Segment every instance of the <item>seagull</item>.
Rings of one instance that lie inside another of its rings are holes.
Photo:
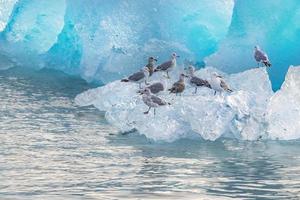
[[[221,93],[222,92],[224,91],[229,92],[233,92],[226,83],[223,79],[224,78],[216,73],[213,73],[212,75],[210,84],[212,89],[216,91],[215,92],[214,94],[215,96],[217,91]]]
[[[211,86],[207,80],[204,80],[198,77],[197,77],[194,75],[195,69],[191,64],[187,69],[187,71],[189,79],[190,84],[195,87],[195,91],[194,94],[198,93],[197,92],[198,87],[206,87],[211,89]]]
[[[182,93],[185,89],[185,83],[184,81],[185,77],[188,77],[184,74],[180,74],[179,81],[175,82],[172,87],[172,88],[169,89],[170,93],[175,93],[176,95],[177,97],[177,95]]]
[[[141,90],[142,86],[141,88],[141,83],[144,81],[146,85],[148,85],[147,80],[148,82],[149,73],[149,69],[146,67],[145,66],[142,70],[131,75],[126,79],[122,79],[121,82],[132,82],[139,83],[139,87]]]
[[[154,108],[154,115],[156,115],[156,108],[160,107],[161,106],[170,105],[172,104],[168,103],[162,99],[152,94],[150,89],[149,88],[145,88],[142,92],[141,94],[143,95],[142,98],[143,102],[150,108],[143,114],[149,114],[151,108]]]
[[[176,67],[177,63],[176,58],[177,58],[181,57],[179,56],[175,53],[174,52],[171,56],[171,60],[164,63],[158,66],[154,71],[155,72],[161,71],[165,71],[167,73],[167,77],[168,79],[170,78],[169,73],[171,71]]]
[[[153,94],[157,94],[162,91],[164,91],[164,85],[160,82],[156,82],[158,83],[154,83],[149,86],[145,87],[149,89],[150,89],[151,93]],[[140,90],[139,93],[142,93],[143,91],[144,90]]]
[[[157,63],[157,59],[156,59],[153,57],[149,57],[148,60],[148,64],[146,66],[149,70],[149,76],[152,76],[154,72],[156,61]]]
[[[259,46],[255,46],[254,57],[258,64],[258,68],[261,62],[263,64],[267,67],[271,67],[272,65],[270,61],[269,60],[268,55],[259,48]]]

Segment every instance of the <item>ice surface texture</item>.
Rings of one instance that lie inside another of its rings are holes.
[[[148,116],[142,113],[147,110],[147,106],[142,102],[141,97],[137,92],[139,90],[137,84],[131,83],[123,83],[116,81],[99,88],[89,90],[77,96],[75,100],[78,105],[83,106],[93,105],[99,109],[106,112],[105,116],[108,121],[122,132],[126,132],[135,129],[148,138],[157,141],[164,141],[171,142],[178,139],[188,137],[199,136],[203,139],[213,141],[222,137],[229,137],[244,140],[271,139],[298,139],[300,135],[298,131],[300,127],[300,96],[299,67],[291,67],[284,84],[281,90],[274,94],[265,68],[258,68],[235,74],[228,75],[210,67],[196,71],[196,76],[206,79],[210,77],[212,73],[217,72],[223,75],[234,92],[214,95],[214,91],[207,88],[198,89],[197,95],[193,94],[194,88],[188,85],[186,90],[182,96],[171,95],[167,91],[158,95],[172,105],[164,106],[157,109],[157,114],[154,116],[152,111]],[[177,78],[173,75],[172,80],[167,80],[159,74],[155,74],[152,78],[152,83],[161,80],[168,89]]]
[[[300,77],[300,67],[290,67],[290,68],[287,74],[286,79],[281,89],[277,92],[275,94],[271,99],[270,103],[268,107],[267,118],[269,124],[268,129],[271,138],[276,139],[287,139],[291,140],[300,138]]]

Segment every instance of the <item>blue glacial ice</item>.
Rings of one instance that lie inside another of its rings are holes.
[[[300,27],[298,20],[300,16],[300,5],[298,0],[287,1],[283,0],[202,0],[201,2],[193,0],[149,0],[145,1],[135,0],[89,0],[64,0],[50,1],[28,0],[1,0],[0,5],[0,68],[7,68],[15,65],[40,68],[45,67],[57,69],[70,74],[78,75],[88,81],[99,81],[105,83],[115,80],[127,75],[140,68],[149,55],[157,56],[162,60],[166,59],[171,52],[175,51],[183,57],[201,65],[213,66],[227,73],[237,73],[250,68],[255,65],[252,54],[254,45],[259,44],[268,54],[274,66],[268,71],[274,90],[280,89],[289,66],[299,64],[300,41],[299,37]]]
[[[252,56],[252,52],[255,45],[258,44],[268,53],[273,65],[269,72],[270,77],[274,90],[279,89],[285,77],[285,75],[290,65],[296,65],[300,63],[300,58],[299,54],[300,50],[300,25],[299,21],[300,17],[300,6],[299,1],[295,0],[288,1],[284,0],[236,0],[232,20],[228,33],[225,39],[221,41],[219,48],[216,53],[206,58],[206,61],[208,65],[216,66],[223,71],[230,73],[236,73],[251,68],[254,64]]]
[[[167,58],[171,52],[175,51],[187,59],[201,61],[207,56],[216,51],[218,44],[226,35],[231,19],[233,7],[233,0],[219,0],[215,1],[205,0],[199,2],[192,0],[183,1],[179,0],[149,0],[145,1],[135,0],[114,0],[110,1],[102,0],[92,0],[87,3],[85,0],[63,0],[53,1],[19,0],[14,6],[1,37],[0,51],[14,62],[18,63],[58,69],[71,74],[79,75],[89,81],[97,80],[106,83],[121,77],[138,69],[149,55],[158,56],[162,59]]]

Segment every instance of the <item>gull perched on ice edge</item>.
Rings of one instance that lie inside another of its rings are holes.
[[[213,73],[211,79],[210,84],[212,89],[215,90],[215,93],[214,93],[216,96],[216,92],[220,92],[220,93],[224,91],[229,92],[233,92],[226,83],[223,79],[222,76],[218,75],[217,73]]]
[[[187,70],[187,72],[190,84],[195,87],[195,91],[194,94],[198,93],[197,92],[198,87],[204,87],[211,88],[211,86],[208,81],[195,76],[194,73],[195,73],[195,69],[194,67],[190,65],[186,70]]]
[[[169,73],[171,71],[176,67],[177,63],[176,58],[180,57],[175,53],[174,52],[171,56],[171,60],[164,63],[158,66],[155,70],[155,72],[161,71],[165,71],[167,74],[167,78],[170,78]]]
[[[154,72],[155,68],[155,65],[157,61],[157,59],[153,57],[149,57],[148,60],[148,64],[146,66],[149,70],[149,76],[152,76]]]
[[[267,54],[261,50],[259,46],[255,46],[254,57],[258,64],[258,68],[261,62],[262,63],[267,67],[271,67],[272,66],[271,62],[270,62]]]
[[[151,93],[150,89],[149,88],[145,88],[144,91],[142,91],[143,96],[142,97],[143,102],[150,108],[145,112],[144,113],[144,114],[148,114],[151,108],[154,108],[154,116],[156,113],[156,108],[160,106],[170,105],[170,103],[168,103],[160,98],[152,94]]]
[[[158,83],[154,83],[146,87],[146,88],[150,89],[151,93],[154,94],[158,94],[160,92],[164,91],[164,87],[165,88],[163,84],[160,82],[156,82]],[[144,92],[143,91],[143,89],[138,92],[140,93]]]
[[[145,81],[145,84],[148,85],[147,80],[148,82],[149,73],[149,69],[146,67],[144,68],[140,71],[133,74],[126,79],[122,79],[121,82],[134,82],[139,84],[139,88],[141,89],[142,88],[141,85],[142,82]]]
[[[169,89],[170,93],[175,93],[176,95],[177,97],[177,95],[182,93],[185,89],[185,84],[184,80],[186,76],[187,75],[181,74],[180,73],[179,81],[175,82],[172,87],[172,88]]]

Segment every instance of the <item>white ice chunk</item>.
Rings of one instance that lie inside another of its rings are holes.
[[[3,31],[6,26],[14,6],[17,1],[18,0],[0,0],[0,31]]]
[[[295,67],[291,66],[289,70],[284,83],[282,87],[271,99],[270,103],[268,107],[267,118],[269,126],[268,127],[268,131],[272,139],[290,140],[299,139],[300,137],[300,67]]]
[[[126,132],[135,129],[141,134],[155,141],[162,141],[171,142],[178,139],[197,135],[204,139],[213,141],[221,137],[234,137],[240,139],[254,140],[261,136],[266,131],[261,131],[265,128],[264,117],[268,101],[273,94],[266,70],[262,68],[247,71],[242,73],[231,75],[227,75],[218,71],[224,78],[232,88],[234,92],[230,94],[219,94],[215,95],[213,90],[206,88],[199,88],[196,95],[193,94],[194,89],[187,84],[185,92],[180,96],[176,96],[166,91],[158,95],[172,105],[158,107],[155,117],[151,111],[148,116],[143,113],[148,108],[142,101],[141,97],[137,92],[139,89],[137,84],[131,83],[124,83],[116,81],[99,88],[89,90],[77,96],[75,100],[78,105],[82,106],[93,105],[99,109],[106,112],[106,120],[121,131]],[[152,77],[152,82],[162,81],[166,86],[166,88],[170,88],[173,82],[177,80],[175,75],[172,80],[166,80],[159,72]],[[209,67],[196,72],[197,76],[208,79],[216,69]]]

